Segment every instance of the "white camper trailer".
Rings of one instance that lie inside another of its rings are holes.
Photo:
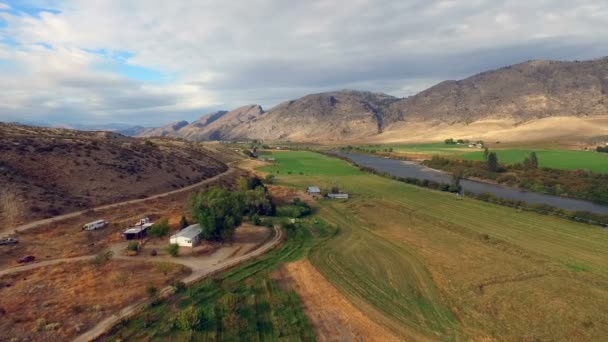
[[[82,228],[83,230],[90,231],[96,230],[104,227],[108,225],[108,221],[102,220],[98,220],[85,224]]]

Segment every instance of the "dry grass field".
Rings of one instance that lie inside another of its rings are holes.
[[[0,341],[33,341],[68,340],[87,330],[101,320],[130,304],[148,297],[147,288],[151,286],[159,289],[169,284],[174,280],[185,276],[190,272],[181,265],[123,261],[115,260],[98,268],[89,262],[68,263],[35,269],[0,277]]]

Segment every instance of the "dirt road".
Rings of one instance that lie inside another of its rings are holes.
[[[41,226],[67,219],[77,217],[91,211],[101,211],[134,204],[156,199],[188,191],[209,183],[214,181],[235,171],[235,170],[232,166],[228,164],[228,169],[224,172],[212,177],[191,185],[164,193],[154,195],[140,199],[135,199],[101,206],[90,209],[74,212],[45,219],[32,222],[19,226],[6,228],[0,231],[0,239],[11,234],[16,230],[21,232]]]
[[[190,275],[183,280],[186,284],[190,284],[235,266],[250,259],[260,256],[274,248],[279,244],[282,238],[283,234],[279,227],[275,225],[273,238],[257,248],[243,255],[227,259],[223,261],[210,265],[206,262],[207,266],[193,271]],[[73,342],[84,342],[93,341],[102,336],[117,323],[134,315],[141,310],[145,308],[149,301],[147,300],[126,307],[119,312],[101,321],[93,328],[77,337]],[[161,290],[161,297],[166,296],[172,293],[172,287],[167,287]]]

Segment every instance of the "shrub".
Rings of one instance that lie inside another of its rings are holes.
[[[171,285],[176,293],[178,293],[182,292],[186,289],[186,285],[183,281],[177,280],[171,284]]]
[[[127,251],[133,251],[137,252],[139,249],[139,243],[136,241],[130,241],[127,246]]]
[[[99,253],[98,253],[91,262],[96,268],[100,268],[106,264],[110,261],[113,255],[113,251],[103,251]]]
[[[180,312],[175,322],[176,326],[182,330],[189,331],[196,330],[200,324],[202,320],[203,316],[202,311],[198,308],[192,305]]]
[[[167,248],[166,249],[167,253],[173,257],[177,257],[179,253],[179,246],[176,244],[169,244]]]
[[[153,237],[163,237],[167,235],[169,230],[169,228],[168,219],[165,218],[156,223],[150,227],[149,231],[149,235]]]

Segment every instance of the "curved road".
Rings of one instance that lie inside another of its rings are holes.
[[[272,249],[278,245],[282,238],[282,230],[277,226],[274,227],[275,232],[274,237],[263,245],[252,251],[238,257],[233,258],[217,264],[206,269],[195,272],[182,280],[188,285],[193,283],[201,279],[223,271],[243,262],[261,255]],[[102,336],[115,325],[122,320],[133,316],[146,307],[150,300],[144,300],[137,303],[127,306],[117,313],[101,321],[90,330],[82,334],[73,340],[75,342],[83,342],[94,341]],[[166,297],[174,291],[170,285],[160,291],[160,297]]]
[[[190,267],[193,272],[182,280],[188,285],[193,283],[201,279],[228,269],[248,260],[259,256],[276,247],[281,241],[283,234],[279,226],[274,226],[274,236],[262,245],[251,251],[243,255],[222,261],[215,262],[206,258],[201,258],[198,264],[191,258],[185,259],[181,262],[180,258],[167,258],[159,257],[140,259],[137,261],[148,261],[159,262],[166,261],[181,264]],[[126,318],[133,316],[141,310],[145,308],[149,301],[145,300],[128,306],[124,308],[117,313],[101,321],[91,329],[77,337],[74,341],[82,342],[95,340],[103,335],[117,323]],[[69,262],[74,262],[93,259],[96,255],[88,255],[79,257],[55,259],[2,270],[0,270],[0,277],[6,275],[16,273],[41,267],[59,264]],[[169,286],[161,290],[161,297],[170,295],[174,290]],[[114,255],[113,258],[118,259],[134,260],[132,256]]]
[[[231,164],[227,164],[228,169],[224,172],[202,181],[182,188],[164,193],[153,195],[145,198],[129,200],[122,202],[104,205],[97,207],[65,214],[45,219],[32,222],[15,227],[2,230],[0,230],[0,239],[4,235],[9,236],[15,229],[21,232],[48,224],[71,218],[77,217],[91,211],[100,211],[134,204],[143,202],[176,194],[194,189],[200,186],[214,181],[235,171]]]

